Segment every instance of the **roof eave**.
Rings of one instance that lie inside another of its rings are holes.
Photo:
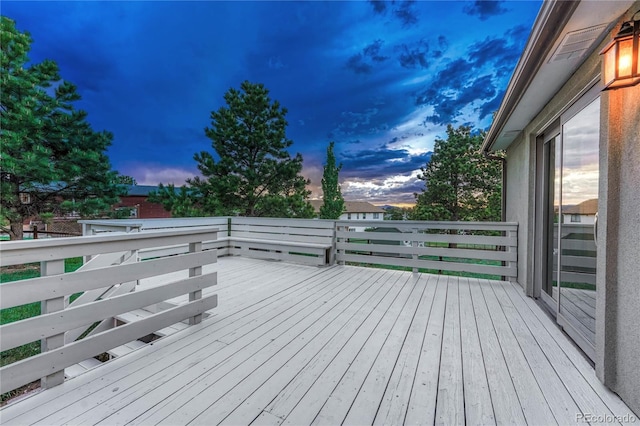
[[[522,55],[513,73],[500,106],[494,117],[492,124],[483,141],[482,150],[486,152],[491,151],[498,137],[501,133],[515,108],[529,87],[533,79],[553,47],[556,41],[562,34],[563,29],[577,7],[579,2],[575,1],[556,1],[546,0],[541,7]]]

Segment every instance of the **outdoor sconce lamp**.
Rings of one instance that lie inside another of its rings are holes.
[[[603,68],[604,90],[609,90],[636,85],[640,82],[640,20],[634,20],[636,15],[640,14],[640,10],[632,16],[632,20],[623,23],[619,32],[613,39],[600,53],[603,57]]]

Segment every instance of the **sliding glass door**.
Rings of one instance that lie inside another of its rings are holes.
[[[557,321],[585,352],[593,359],[595,343],[596,271],[596,242],[595,231],[597,224],[599,165],[599,128],[600,102],[598,97],[579,101],[560,117],[560,126],[545,135],[542,154],[543,160],[543,198],[541,219],[543,228],[541,297],[549,305],[556,315]]]

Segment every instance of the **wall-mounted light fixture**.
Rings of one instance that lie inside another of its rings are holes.
[[[636,85],[640,82],[640,20],[634,20],[639,11],[633,15],[631,20],[623,23],[619,32],[614,38],[600,53],[603,57],[603,75],[605,90],[609,90]]]

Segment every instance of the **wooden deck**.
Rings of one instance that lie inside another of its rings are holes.
[[[596,379],[593,368],[532,299],[526,298],[517,284],[349,266],[313,267],[235,257],[220,258],[217,266],[219,305],[205,321],[107,363],[55,387],[6,406],[0,413],[1,424],[255,424],[464,424],[557,424],[584,423],[579,412],[607,419],[631,414],[631,410]]]

